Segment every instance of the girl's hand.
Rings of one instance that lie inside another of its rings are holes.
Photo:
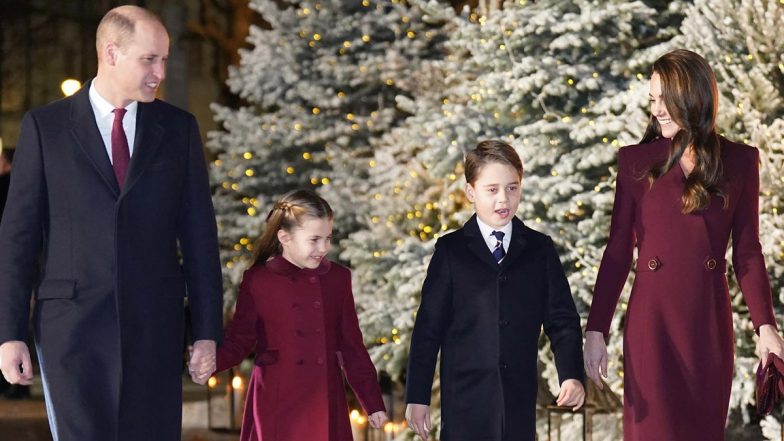
[[[584,349],[584,356],[585,370],[587,375],[601,391],[603,387],[602,381],[600,375],[607,379],[607,367],[608,361],[607,350],[603,334],[596,331],[587,331]]]
[[[771,325],[762,325],[759,329],[759,339],[757,343],[757,350],[758,354],[761,358],[761,361],[764,365],[768,357],[768,353],[773,353],[784,361],[784,341],[775,328]]]
[[[377,411],[369,416],[368,419],[371,426],[376,429],[382,429],[384,425],[388,420],[387,414],[383,411]]]
[[[560,392],[555,404],[559,406],[571,406],[573,411],[577,411],[583,405],[585,397],[585,391],[581,382],[575,379],[566,379],[561,386]]]

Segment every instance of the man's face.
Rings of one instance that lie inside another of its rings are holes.
[[[165,77],[165,67],[169,51],[169,38],[165,29],[158,22],[139,20],[136,24],[134,34],[131,39],[122,46],[115,46],[110,53],[112,69],[109,71],[114,92],[122,99],[122,106],[126,105],[133,101],[150,102],[155,99],[158,88]]]

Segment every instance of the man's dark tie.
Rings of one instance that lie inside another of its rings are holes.
[[[122,108],[114,109],[114,120],[111,135],[112,163],[115,175],[120,188],[123,188],[130,160],[130,155],[128,143],[122,122],[126,109]]]
[[[494,231],[491,233],[497,240],[497,242],[494,249],[492,253],[496,261],[500,263],[505,256],[505,251],[503,245],[503,238],[506,233],[499,231]]]

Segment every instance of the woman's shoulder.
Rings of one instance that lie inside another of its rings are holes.
[[[759,154],[759,150],[755,147],[746,144],[733,141],[721,136],[719,136],[722,151],[722,155],[726,162],[732,163],[733,161],[746,159],[747,161],[751,160],[754,161],[758,160]]]
[[[654,162],[660,160],[662,156],[666,157],[671,141],[666,138],[660,138],[644,143],[629,145],[620,148],[618,152],[619,158],[635,161],[650,161]]]
[[[666,160],[670,145],[670,140],[666,138],[660,138],[649,142],[625,146],[619,149],[618,154],[618,172],[620,175],[640,179],[648,174],[652,168]]]

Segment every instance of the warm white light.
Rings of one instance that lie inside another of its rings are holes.
[[[78,80],[72,79],[65,79],[61,84],[61,89],[64,95],[67,97],[72,95],[81,88],[81,84]]]
[[[213,388],[216,386],[217,386],[218,382],[217,378],[215,376],[211,376],[208,381],[208,387]]]
[[[234,376],[232,380],[232,388],[236,390],[242,388],[243,386],[243,382],[242,377],[238,376]]]

